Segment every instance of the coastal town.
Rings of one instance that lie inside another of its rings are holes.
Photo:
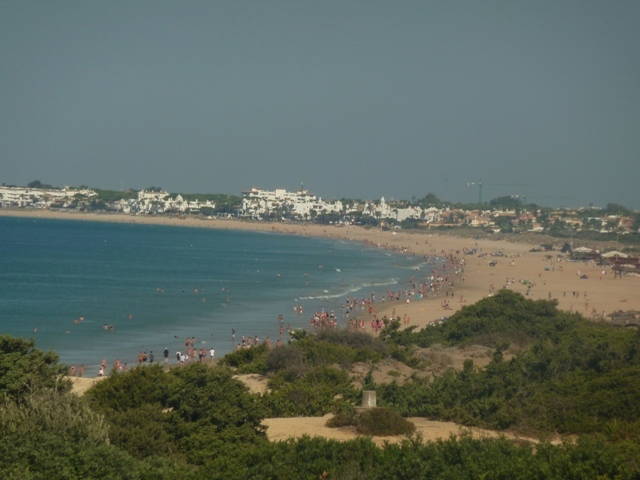
[[[0,480],[640,480],[640,105],[640,1],[365,2],[361,1],[4,1],[0,2],[1,53],[0,126]]]
[[[28,187],[0,185],[0,209],[39,209],[115,213],[131,215],[201,215],[209,218],[224,217],[264,221],[306,222],[341,225],[373,225],[400,228],[468,228],[481,230],[488,233],[563,233],[567,235],[584,233],[615,235],[617,240],[640,233],[640,214],[620,205],[612,204],[602,207],[553,208],[524,203],[516,196],[503,196],[481,204],[456,204],[439,200],[434,194],[428,194],[423,199],[405,200],[388,200],[383,197],[376,200],[361,200],[349,199],[327,200],[315,195],[303,187],[295,191],[279,188],[269,190],[252,187],[239,195],[185,194],[172,194],[158,187],[137,190],[115,191],[75,187],[56,188],[33,181]]]

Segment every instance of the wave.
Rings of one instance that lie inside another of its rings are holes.
[[[344,297],[352,293],[355,293],[366,288],[370,288],[377,287],[394,285],[398,284],[398,279],[393,278],[388,281],[382,282],[378,282],[364,283],[358,286],[351,287],[344,291],[338,293],[332,294],[327,293],[323,295],[311,296],[300,297],[295,300],[309,300],[332,299]]]
[[[399,268],[410,269],[410,270],[419,271],[426,267],[434,267],[443,264],[445,259],[441,257],[432,257],[426,261],[422,261],[414,265],[404,266],[399,266]]]
[[[407,267],[405,267],[411,270],[418,271],[422,270],[422,268],[430,264],[427,262],[423,262]]]

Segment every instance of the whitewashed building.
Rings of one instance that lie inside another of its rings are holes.
[[[24,187],[0,186],[0,206],[4,208],[48,208],[54,206],[59,206],[66,207],[72,204],[79,199],[89,199],[97,195],[95,191],[88,189],[77,189],[69,187],[65,187],[61,189],[51,188],[36,188]]]
[[[363,211],[363,215],[372,217],[378,219],[391,219],[400,222],[410,219],[420,220],[424,219],[424,209],[418,206],[414,206],[398,207],[388,203],[383,196],[378,202],[366,202]]]
[[[200,201],[196,199],[192,201],[187,201],[179,194],[172,198],[167,191],[160,191],[140,190],[137,194],[137,199],[122,199],[115,202],[112,205],[115,210],[128,214],[139,214],[148,215],[168,213],[197,213],[203,208],[215,209],[216,204],[210,200],[204,201]]]
[[[267,216],[288,217],[304,219],[309,219],[321,214],[334,213],[341,213],[345,210],[341,201],[325,201],[304,189],[292,192],[285,189],[265,190],[253,187],[243,193],[240,215],[253,218],[261,218]]]

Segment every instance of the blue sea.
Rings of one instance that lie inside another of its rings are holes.
[[[361,297],[398,288],[421,268],[420,258],[402,256],[344,241],[263,233],[178,227],[23,218],[0,217],[0,333],[35,339],[38,348],[56,351],[66,364],[85,365],[91,373],[103,358],[111,364],[116,358],[133,364],[139,351],[153,351],[157,360],[165,347],[171,351],[173,359],[187,337],[197,337],[197,346],[216,348],[216,353],[223,354],[233,349],[232,329],[236,331],[236,342],[244,335],[277,340],[279,333],[278,315],[284,315],[284,324],[293,328],[305,328],[313,311],[338,309],[348,297]],[[304,305],[304,315],[294,313],[293,306]]]

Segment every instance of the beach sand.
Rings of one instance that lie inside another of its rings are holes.
[[[88,390],[93,386],[108,377],[105,376],[101,377],[86,378],[84,377],[74,377],[67,377],[72,383],[71,392],[81,396]]]
[[[523,243],[482,239],[478,240],[447,235],[402,231],[396,232],[352,226],[337,227],[333,226],[263,223],[228,220],[209,220],[193,218],[159,217],[143,217],[122,215],[84,214],[43,211],[18,211],[0,210],[0,215],[40,218],[54,218],[142,224],[149,224],[257,231],[333,238],[365,243],[371,246],[422,256],[453,254],[465,259],[465,272],[454,287],[454,297],[448,297],[450,310],[442,309],[442,298],[430,298],[409,303],[383,303],[375,306],[379,318],[384,315],[409,316],[411,325],[422,327],[445,316],[450,316],[458,309],[486,297],[504,286],[511,279],[510,288],[534,299],[557,299],[561,309],[580,312],[588,317],[600,317],[618,310],[640,310],[640,278],[631,276],[615,279],[609,267],[602,276],[602,267],[582,262],[571,262],[556,252],[529,252],[534,245]],[[264,420],[269,440],[277,441],[309,435],[348,441],[359,436],[352,428],[327,428],[326,417],[273,418]],[[509,438],[531,441],[536,440],[476,428],[468,429],[451,422],[439,422],[421,418],[411,418],[419,434],[427,441],[443,439],[466,432],[475,437],[492,437],[503,435]],[[240,378],[253,392],[260,394],[266,390],[266,380],[258,376],[244,375]],[[93,379],[74,379],[74,391],[82,393],[97,381]],[[401,441],[403,437],[374,437],[376,444]],[[474,255],[463,255],[463,249],[478,249]],[[533,286],[529,288],[521,281],[532,282]],[[499,250],[504,256],[490,256]],[[587,279],[579,278],[584,273]],[[488,265],[495,260],[495,266]]]
[[[454,295],[448,299],[450,309],[442,308],[442,298],[429,298],[409,303],[380,304],[375,307],[379,318],[385,315],[408,316],[410,325],[422,327],[443,317],[447,317],[463,306],[471,304],[506,286],[510,278],[509,288],[527,295],[532,299],[557,299],[561,309],[578,312],[590,318],[599,319],[617,310],[640,310],[640,277],[634,276],[614,277],[610,268],[603,268],[592,263],[568,261],[556,251],[546,252],[529,252],[534,245],[525,243],[486,239],[479,240],[435,233],[400,231],[384,231],[380,229],[355,226],[335,226],[257,222],[189,217],[149,216],[134,216],[119,214],[80,213],[43,210],[0,210],[0,216],[98,221],[137,224],[162,225],[264,232],[332,238],[365,243],[367,245],[420,256],[428,256],[453,254],[465,259],[465,273],[454,288]],[[462,255],[465,249],[478,249],[474,255]],[[505,256],[496,257],[489,255],[499,251]],[[522,281],[534,284],[530,289]],[[579,278],[583,273],[587,279]]]
[[[363,435],[358,434],[354,427],[348,427],[330,428],[326,426],[326,422],[332,415],[328,414],[322,417],[307,417],[273,418],[264,419],[263,423],[267,428],[267,438],[271,441],[284,441],[290,439],[299,438],[303,436],[320,437],[342,441],[352,440]],[[537,439],[521,436],[508,432],[499,432],[472,427],[465,427],[452,422],[435,421],[420,417],[410,417],[406,418],[416,426],[416,434],[420,435],[424,441],[448,440],[452,435],[458,436],[467,434],[474,438],[493,438],[504,437],[509,439],[537,443]],[[376,436],[372,437],[373,442],[380,446],[386,443],[399,443],[407,437],[402,435],[394,436]]]

